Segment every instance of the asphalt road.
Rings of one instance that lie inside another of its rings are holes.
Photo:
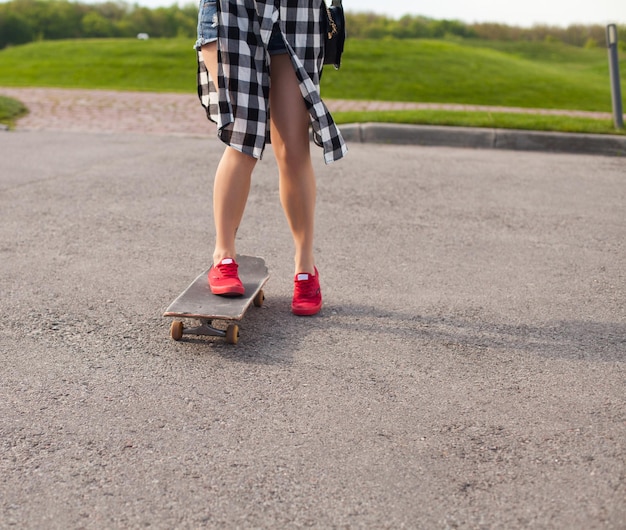
[[[216,140],[199,137],[22,131],[0,134],[0,310],[0,528],[465,528],[626,529],[626,168],[623,158],[454,148],[353,144],[345,161],[326,167],[315,150],[318,187],[317,253],[326,307],[318,318],[296,318],[289,313],[292,279],[291,239],[278,201],[275,163],[270,153],[258,167],[238,243],[240,252],[265,257],[271,272],[264,307],[247,313],[236,348],[214,338],[172,342],[162,310],[208,263],[212,248],[211,181],[222,147]]]

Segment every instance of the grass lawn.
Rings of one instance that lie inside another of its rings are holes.
[[[338,123],[364,123],[371,122],[452,126],[481,127],[494,128],[583,133],[594,134],[621,134],[626,135],[626,130],[617,131],[614,127],[612,120],[606,120],[561,116],[555,116],[531,114],[487,112],[443,111],[420,110],[416,111],[403,111],[347,112],[337,112],[332,115]]]
[[[26,107],[20,102],[12,98],[5,97],[0,94],[0,123],[5,125],[12,126],[15,120],[26,113],[27,111]]]
[[[556,43],[513,43],[509,46],[496,46],[492,43],[469,41],[457,42],[426,40],[381,41],[366,40],[349,42],[344,68],[338,72],[331,71],[325,80],[325,96],[330,97],[344,97],[348,99],[366,99],[470,104],[598,111],[611,112],[611,101],[607,54],[605,49],[586,50]],[[626,61],[621,61],[622,84],[626,79]]]
[[[410,40],[348,40],[341,71],[325,68],[322,84],[324,98],[449,103],[612,112],[607,55],[605,48],[583,49],[558,43]],[[42,41],[0,50],[0,86],[39,86],[195,93],[196,58],[191,39],[104,39],[86,40]],[[343,121],[349,118],[360,121],[388,119],[405,123],[438,123],[465,125],[508,123],[510,127],[537,128],[550,131],[556,126],[589,132],[589,127],[602,129],[606,125],[593,124],[596,120],[558,118],[547,116],[528,118],[482,113],[464,113],[444,111],[404,111],[390,114],[345,113],[337,117]],[[626,60],[621,60],[622,85],[626,85]]]
[[[193,42],[185,39],[152,39],[143,41],[135,39],[91,39],[83,40],[42,41],[0,50],[0,86],[23,86],[129,90],[168,92],[195,92],[196,74],[196,59]]]
[[[195,56],[192,47],[193,43],[176,39],[141,41],[134,39],[79,40],[46,41],[11,47],[0,50],[0,86],[23,87],[56,87],[98,89],[165,91],[181,92],[195,89]],[[10,125],[27,110],[21,103],[0,94],[0,123]]]

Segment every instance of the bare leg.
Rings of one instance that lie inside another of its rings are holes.
[[[242,219],[250,188],[251,175],[256,163],[255,159],[232,148],[227,147],[218,166],[215,177],[214,184],[213,205],[216,236],[213,260],[215,265],[224,258],[236,256],[235,243],[236,232]],[[214,81],[217,82],[218,67],[217,58],[217,45],[215,42],[202,46],[202,53],[203,59]]]
[[[310,118],[300,91],[294,69],[288,54],[280,54],[271,57],[271,76],[270,103],[272,146],[278,163],[279,175],[280,199],[291,230],[295,246],[295,273],[315,273],[315,264],[313,252],[314,225],[316,194],[316,183],[310,155],[309,130],[308,130]]]
[[[214,182],[213,205],[216,234],[215,246],[213,258],[215,265],[225,257],[236,257],[235,242],[236,232],[242,220],[247,199],[250,188],[251,176],[256,160],[234,149],[227,147],[218,166]]]

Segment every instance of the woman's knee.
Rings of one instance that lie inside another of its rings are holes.
[[[257,161],[254,157],[230,146],[227,146],[222,156],[222,162],[228,165],[243,169],[242,170],[251,172],[256,165]]]
[[[273,148],[276,159],[280,169],[287,172],[300,172],[304,168],[308,168],[311,164],[310,147],[308,142],[296,142],[292,141],[288,142],[276,141],[272,140]]]

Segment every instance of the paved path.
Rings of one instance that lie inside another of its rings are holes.
[[[45,88],[0,88],[0,93],[21,100],[30,110],[30,114],[19,121],[18,128],[37,130],[106,131],[158,133],[203,134],[214,129],[205,117],[195,94],[184,94]],[[612,119],[609,113],[465,105],[339,100],[325,100],[331,111],[370,110],[401,110],[424,109],[457,110],[547,114]]]
[[[278,198],[275,161],[269,155],[257,167],[247,211],[238,236],[239,251],[266,257],[271,273],[265,306],[246,315],[237,348],[212,339],[171,342],[162,310],[206,264],[211,251],[211,179],[224,146],[212,136],[17,130],[0,135],[0,528],[30,529],[361,528],[623,530],[626,519],[626,228],[624,221],[626,182],[623,159],[612,157],[352,143],[347,160],[325,167],[319,148],[313,157],[318,179],[317,253],[326,306],[319,317],[304,319],[291,316],[292,244]]]

